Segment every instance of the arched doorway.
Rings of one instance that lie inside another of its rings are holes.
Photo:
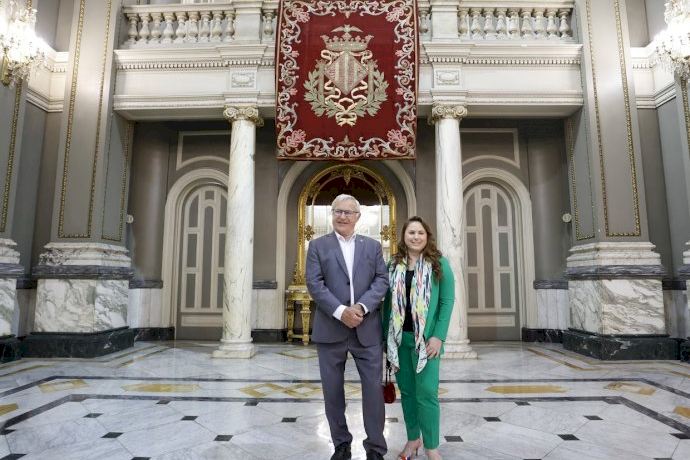
[[[515,248],[514,206],[505,192],[500,186],[489,182],[474,185],[465,196],[465,257],[468,295],[468,321],[471,327],[470,340],[518,340],[520,336],[520,320],[517,302],[517,272]]]
[[[471,341],[494,340],[520,340],[521,327],[530,324],[535,314],[533,285],[534,275],[534,254],[532,237],[531,204],[528,191],[517,178],[504,171],[491,168],[472,172],[465,178],[464,211],[465,270],[468,308],[468,334]]]
[[[356,228],[356,233],[373,238],[381,243],[384,257],[386,261],[395,251],[397,242],[396,219],[396,206],[394,194],[381,176],[370,169],[360,165],[337,165],[325,169],[315,174],[303,189],[298,200],[298,259],[297,274],[304,276],[306,252],[310,241],[332,231],[330,208],[333,199],[340,194],[348,194],[357,198],[361,206],[361,215]]]
[[[340,194],[348,194],[357,198],[361,206],[361,216],[356,228],[356,232],[379,241],[382,245],[384,258],[387,260],[396,250],[397,241],[396,212],[396,202],[394,194],[381,175],[364,166],[347,164],[328,167],[315,173],[307,182],[300,193],[297,205],[297,256],[293,276],[288,288],[288,337],[292,336],[291,331],[301,331],[303,323],[310,317],[306,309],[303,315],[295,315],[294,302],[303,303],[308,299],[305,284],[305,263],[308,246],[312,240],[332,231],[330,209],[333,199]]]
[[[163,288],[163,322],[175,326],[175,339],[219,340],[222,333],[222,299],[227,203],[226,175],[216,170],[200,169],[187,174],[177,181],[170,191],[166,205],[166,219],[164,233]]]

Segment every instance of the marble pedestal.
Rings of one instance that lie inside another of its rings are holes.
[[[132,272],[126,248],[98,243],[50,243],[40,258],[40,264],[33,269],[33,276],[38,278],[34,331],[24,340],[23,347],[26,351],[26,356],[50,356],[93,357],[127,348],[133,344],[135,332],[127,328],[127,315],[129,284]]]
[[[18,327],[18,306],[16,286],[17,278],[22,275],[24,271],[23,267],[19,263],[19,253],[15,250],[16,244],[13,240],[2,238],[0,241],[0,362],[7,362],[19,359],[18,341],[14,335]]]
[[[571,328],[563,334],[564,348],[601,359],[678,359],[678,341],[669,338],[666,333],[661,279],[664,273],[659,256],[651,250],[655,247],[650,243],[615,243],[605,242],[577,246],[571,249],[572,256],[568,257],[566,275],[569,279],[568,290],[571,319]]]
[[[683,254],[683,266],[680,267],[679,272],[679,276],[685,280],[686,286],[686,297],[687,305],[686,316],[690,316],[690,242],[686,243],[687,250]],[[687,362],[690,361],[690,335],[681,343],[680,359]]]

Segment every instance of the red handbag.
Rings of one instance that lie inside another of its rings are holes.
[[[384,398],[384,402],[388,404],[394,403],[396,399],[396,391],[394,383],[391,380],[391,364],[386,359],[386,375],[385,380],[382,386],[383,394]]]

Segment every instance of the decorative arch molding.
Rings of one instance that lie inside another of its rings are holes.
[[[287,209],[289,196],[297,180],[312,163],[308,162],[295,162],[289,169],[281,183],[277,202],[276,249],[276,272],[277,290],[280,302],[280,308],[283,308],[285,300],[286,278],[286,267]],[[399,182],[405,194],[408,216],[416,215],[417,205],[414,183],[398,160],[379,162],[390,170]],[[328,166],[324,165],[323,170]]]
[[[197,186],[203,183],[214,182],[223,187],[227,187],[228,177],[227,173],[212,168],[203,168],[191,171],[178,179],[171,188],[166,199],[164,223],[162,270],[163,289],[162,294],[162,325],[175,326],[176,322],[177,311],[172,302],[172,296],[173,290],[176,286],[175,281],[178,267],[175,263],[175,242],[179,240],[179,228],[178,224],[182,211],[182,205],[187,195]]]
[[[518,272],[518,282],[521,287],[519,295],[521,326],[532,327],[537,327],[536,296],[533,286],[535,278],[534,244],[531,200],[529,192],[525,185],[514,175],[504,170],[493,168],[482,168],[472,172],[463,178],[463,189],[465,193],[472,186],[480,182],[492,182],[503,187],[509,195],[515,205],[516,213],[516,237]]]

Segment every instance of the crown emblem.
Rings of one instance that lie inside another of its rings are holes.
[[[355,53],[361,52],[367,49],[369,42],[374,36],[368,35],[363,38],[359,36],[353,38],[350,32],[364,32],[355,26],[345,25],[332,30],[332,32],[344,32],[342,37],[335,36],[331,37],[324,35],[321,36],[328,50],[336,53],[347,51]]]
[[[370,35],[353,37],[352,32],[364,33],[360,28],[346,24],[330,31],[336,33],[341,32],[341,36],[335,35],[331,37],[325,35],[321,36],[325,45],[313,71],[309,72],[307,80],[304,84],[305,90],[305,101],[309,102],[314,113],[318,116],[334,117],[338,126],[354,126],[359,118],[366,116],[376,116],[383,102],[387,100],[386,90],[388,85],[383,73],[379,70],[372,51],[368,49],[369,43],[374,37]]]

